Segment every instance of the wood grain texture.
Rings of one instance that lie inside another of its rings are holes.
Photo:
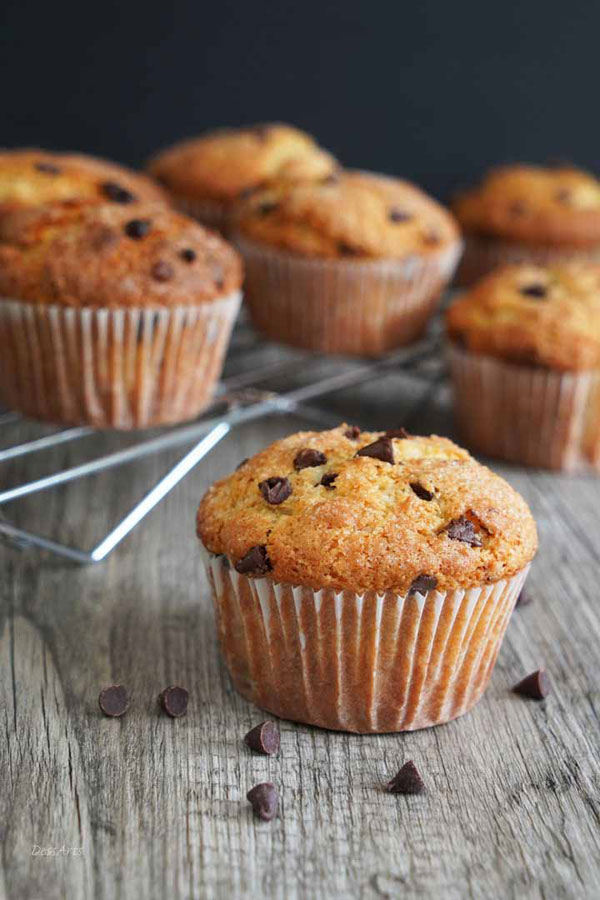
[[[566,477],[495,465],[528,499],[539,524],[541,547],[528,584],[535,602],[514,612],[488,692],[471,714],[446,726],[410,734],[362,737],[326,732],[281,721],[281,753],[275,759],[252,755],[242,742],[243,734],[264,716],[233,692],[217,651],[211,607],[194,537],[195,506],[205,487],[264,444],[304,424],[295,418],[275,418],[235,430],[104,564],[86,569],[1,547],[0,708],[2,718],[0,818],[2,857],[0,895],[16,900],[67,898],[318,898],[575,898],[600,896],[599,655],[600,479],[590,476]],[[12,521],[81,546],[90,546],[184,451],[154,458],[6,507]],[[424,402],[422,381],[391,374],[359,390],[346,391],[325,404],[341,417],[366,426],[398,426],[449,433],[447,388],[437,382]],[[7,483],[80,460],[84,442],[4,467],[0,478]],[[276,782],[282,797],[280,818],[269,824],[254,821],[244,794],[262,779]],[[424,797],[386,795],[381,786],[407,758],[415,760],[428,786]],[[543,664],[551,674],[556,691],[542,704],[516,697],[509,688],[525,674]],[[121,721],[103,718],[96,703],[100,687],[122,681],[132,692],[131,709]],[[156,696],[170,682],[190,689],[190,711],[184,720],[171,720],[158,710]],[[81,856],[49,858],[30,855],[32,846],[84,848]],[[4,445],[33,430],[23,424],[3,433]]]

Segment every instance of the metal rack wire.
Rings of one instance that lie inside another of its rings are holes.
[[[123,540],[224,437],[241,424],[273,415],[298,415],[321,426],[332,427],[340,418],[314,406],[311,402],[337,391],[367,383],[390,372],[408,371],[425,382],[425,392],[443,376],[440,361],[440,339],[436,329],[422,341],[394,352],[378,360],[368,361],[319,356],[301,351],[293,351],[267,344],[242,320],[235,330],[223,379],[220,383],[213,404],[202,416],[191,424],[163,429],[156,435],[137,433],[132,444],[108,454],[94,456],[82,463],[0,491],[0,539],[18,549],[38,548],[80,564],[98,563],[105,559]],[[6,519],[1,508],[10,502],[170,449],[190,444],[194,445],[90,551],[70,546],[16,526]],[[92,427],[74,427],[55,431],[0,449],[0,465],[33,454],[38,454],[62,444],[67,445],[95,434]],[[0,413],[0,426],[12,425],[21,419],[17,412]],[[270,390],[269,383],[283,378],[293,386],[285,391]]]

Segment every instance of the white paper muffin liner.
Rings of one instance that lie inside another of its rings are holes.
[[[321,590],[276,583],[268,578],[251,578],[237,573],[226,557],[203,554],[212,591],[221,650],[236,689],[249,700],[279,717],[332,729],[363,733],[409,731],[447,722],[467,712],[481,696],[489,680],[510,615],[527,575],[529,566],[507,580],[470,589],[407,594]]]
[[[231,331],[240,304],[241,294],[236,293],[222,299],[192,306],[153,308],[72,308],[59,305],[32,304],[0,297],[0,403],[31,417],[66,424],[85,424],[100,428],[131,429],[178,422],[195,417],[209,404],[221,370]]]
[[[600,370],[565,372],[514,363],[467,351],[452,343],[448,349],[454,396],[455,415],[462,442],[478,453],[536,467],[571,470],[587,465],[600,469]]]
[[[576,261],[600,263],[600,245],[580,248],[550,244],[537,244],[519,241],[510,241],[477,235],[466,235],[464,253],[457,274],[457,283],[462,286],[470,285],[494,270],[504,265],[523,263],[538,265],[550,265]]]
[[[270,339],[314,351],[365,356],[377,356],[419,338],[436,306],[441,293],[453,274],[462,248],[460,241],[425,255],[412,255],[402,260],[358,260],[307,258],[255,243],[236,233],[233,239],[244,258],[246,271],[245,298],[254,325]]]

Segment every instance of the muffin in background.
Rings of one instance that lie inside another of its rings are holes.
[[[458,229],[452,215],[416,187],[398,179],[356,171],[344,171],[320,183],[278,184],[252,195],[240,209],[232,237],[246,261],[245,295],[253,324],[270,339],[320,352],[378,356],[421,335],[444,287],[452,276],[462,247]]]
[[[196,416],[211,400],[239,305],[242,269],[238,254],[219,237],[162,204],[69,204],[21,210],[7,217],[0,252],[0,403],[32,417],[64,424],[86,424],[101,428],[131,429],[182,421]]]
[[[528,465],[570,470],[589,463],[600,470],[600,265],[591,263],[567,263],[548,266],[526,265],[504,267],[489,275],[449,307],[447,314],[447,329],[450,340],[450,360],[457,422],[461,439],[469,448],[486,455]]]
[[[169,192],[176,207],[205,223],[226,233],[236,204],[245,194],[275,181],[290,181],[321,180],[336,171],[338,165],[334,157],[316,144],[312,137],[298,129],[284,124],[263,124],[252,126],[216,130],[176,144],[162,151],[149,161],[148,170]]]
[[[600,181],[593,175],[571,166],[539,166],[516,164],[492,169],[478,185],[457,195],[452,208],[465,234],[465,251],[458,274],[459,283],[469,285],[498,266],[518,263],[551,264],[572,261],[600,261]]]
[[[168,202],[168,196],[162,188],[142,173],[138,173],[112,162],[81,154],[51,152],[39,149],[0,149],[0,228],[2,217],[20,209],[32,208],[52,203],[66,204],[73,203],[111,203],[127,205],[139,202]]]
[[[236,689],[248,699],[278,716],[328,728],[358,732],[406,731],[444,723],[468,711],[482,695],[492,671],[504,632],[537,546],[536,526],[524,500],[505,482],[446,438],[408,436],[405,432],[367,433],[344,425],[330,431],[298,433],[272,444],[211,488],[200,503],[196,530],[204,547],[221,648]]]

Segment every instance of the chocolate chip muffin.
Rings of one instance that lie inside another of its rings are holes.
[[[486,277],[450,307],[446,317],[458,424],[464,441],[478,452],[526,464],[557,469],[572,469],[588,462],[600,469],[600,264],[573,262],[546,266],[528,264],[504,267]]]
[[[0,258],[0,402],[27,415],[55,422],[127,429],[180,421],[196,416],[211,400],[240,300],[241,263],[235,251],[220,238],[162,204],[108,203],[92,205],[74,203],[22,210],[5,217]]]
[[[268,447],[210,489],[198,507],[197,532],[207,553],[207,572],[213,592],[221,648],[236,687],[246,698],[282,717],[335,729],[363,732],[408,731],[448,721],[469,710],[485,690],[510,615],[537,547],[536,527],[525,501],[505,482],[446,438],[409,436],[403,429],[370,434],[344,425],[330,431],[297,433]]]
[[[330,154],[318,146],[311,137],[298,129],[285,124],[264,124],[247,127],[216,130],[169,147],[150,160],[148,167],[150,173],[168,189],[176,205],[208,225],[227,231],[232,212],[241,196],[274,181],[303,181],[322,180],[337,170],[337,162]]]
[[[459,194],[452,207],[466,235],[465,251],[458,279],[468,285],[502,264],[527,262],[541,264],[557,263],[574,260],[600,262],[600,182],[595,176],[571,166],[536,166],[520,164],[497,168],[488,173],[480,184]]]
[[[120,205],[129,205],[136,202],[168,202],[167,194],[159,186],[146,176],[110,162],[83,155],[51,152],[35,149],[15,149],[11,150],[0,150],[0,220],[6,214],[18,209],[28,208],[54,203],[112,203]]]
[[[448,212],[408,182],[362,172],[344,172],[320,183],[278,184],[253,195],[239,211],[234,238],[245,259],[247,268],[246,295],[253,322],[266,336],[292,345],[323,352],[378,356],[421,335],[442,291],[453,272],[461,247],[457,226]]]

